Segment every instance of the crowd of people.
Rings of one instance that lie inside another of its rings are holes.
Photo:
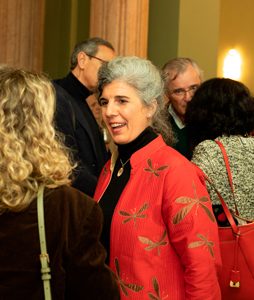
[[[77,44],[71,55],[69,72],[66,77],[53,80],[47,76],[33,72],[4,66],[0,66],[0,170],[0,240],[1,244],[0,267],[0,299],[44,299],[48,293],[55,299],[158,299],[188,300],[192,299],[221,300],[221,291],[218,278],[222,268],[218,230],[218,226],[228,226],[221,216],[223,212],[216,190],[220,192],[239,223],[254,220],[254,197],[252,192],[254,187],[254,99],[248,88],[241,82],[226,78],[212,78],[204,81],[203,71],[193,59],[184,57],[174,58],[165,63],[161,70],[149,60],[133,56],[117,56],[111,42],[95,37]],[[41,228],[38,224],[39,212],[39,196],[42,188],[47,253],[41,253]],[[222,154],[217,142],[223,143],[228,156],[234,188],[233,196]],[[51,291],[44,287],[46,279],[50,283]],[[44,258],[48,265],[40,265]]]

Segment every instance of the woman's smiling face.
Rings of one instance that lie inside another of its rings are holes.
[[[152,113],[151,108],[145,106],[134,88],[126,83],[119,80],[115,80],[110,83],[104,86],[103,91],[100,97],[99,101],[102,108],[102,116],[105,123],[115,143],[120,144],[126,144],[132,141],[139,136],[142,131],[149,126]]]

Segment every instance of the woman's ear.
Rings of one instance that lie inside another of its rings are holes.
[[[149,119],[152,118],[152,117],[155,113],[157,109],[157,105],[158,105],[156,100],[154,99],[148,108],[147,118]]]

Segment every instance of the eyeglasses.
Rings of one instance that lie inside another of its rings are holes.
[[[88,57],[96,59],[103,63],[107,63],[108,61],[102,59],[96,56],[91,55],[87,54],[86,54]]]
[[[176,90],[171,91],[171,94],[173,94],[178,97],[182,97],[181,98],[185,97],[188,92],[192,97],[198,88],[200,86],[198,85],[193,85],[191,86],[190,87],[186,89],[182,88],[174,89]]]

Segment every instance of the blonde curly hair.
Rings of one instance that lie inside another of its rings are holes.
[[[43,184],[49,188],[53,188],[70,183],[70,176],[74,166],[71,162],[69,155],[67,151],[56,135],[53,125],[53,119],[55,108],[55,94],[54,89],[49,79],[44,75],[22,70],[18,70],[6,67],[0,67],[0,173],[0,189],[1,193],[0,202],[0,214],[6,211],[20,211],[26,208],[36,196],[39,185]]]

